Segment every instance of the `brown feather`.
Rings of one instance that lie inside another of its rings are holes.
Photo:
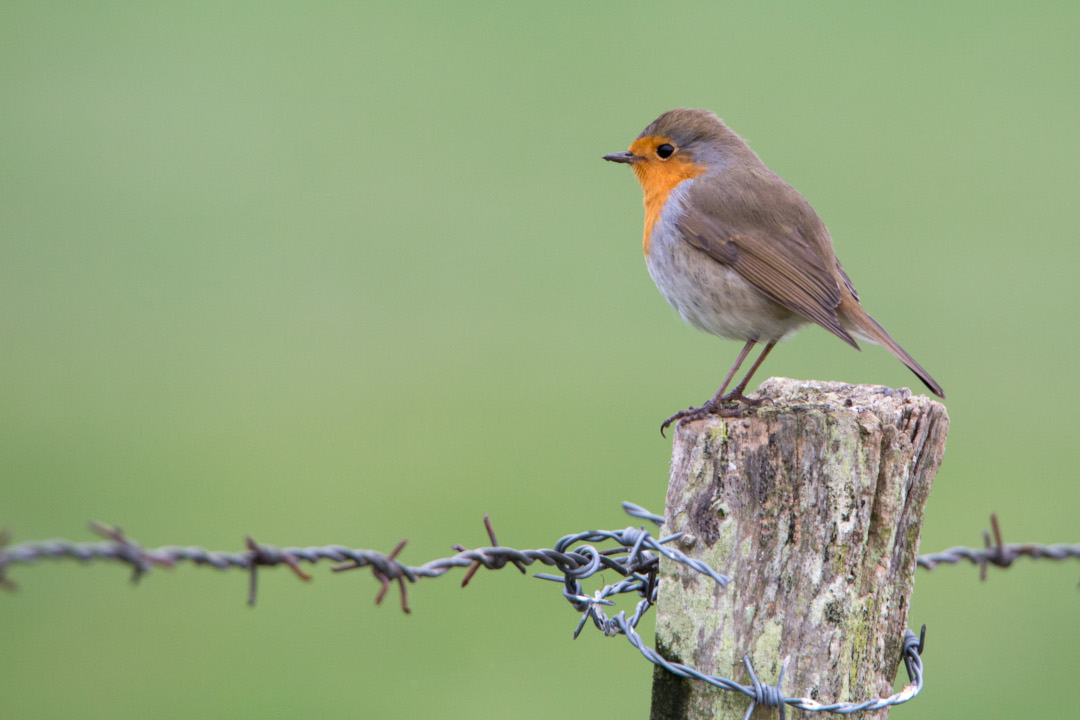
[[[798,213],[792,213],[793,217],[752,217],[753,205],[738,200],[751,200],[755,204],[762,202],[759,198],[725,198],[715,192],[716,184],[696,183],[690,191],[684,214],[677,225],[687,241],[717,261],[732,268],[773,301],[823,327],[858,349],[857,343],[841,324],[836,311],[842,298],[840,285],[820,254],[805,239],[799,228]],[[776,198],[773,202],[757,207],[789,208],[788,198]],[[786,188],[805,204],[804,200],[785,183]],[[802,209],[797,202],[793,208]]]
[[[854,296],[849,298],[845,298],[840,309],[845,320],[857,328],[856,332],[882,346],[903,363],[933,392],[944,400],[945,396],[943,389],[923,367],[906,351],[901,347],[881,325],[862,308]]]

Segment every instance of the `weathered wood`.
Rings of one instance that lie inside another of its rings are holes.
[[[686,532],[679,549],[734,577],[727,589],[677,563],[662,561],[656,636],[657,648],[666,658],[750,685],[742,660],[748,654],[762,683],[775,684],[784,657],[791,656],[782,687],[785,695],[809,697],[822,702],[867,700],[891,695],[911,593],[924,508],[944,450],[949,419],[943,405],[904,389],[773,378],[762,384],[760,393],[774,400],[740,419],[710,418],[680,425],[675,434],[664,533]],[[654,676],[652,718],[742,718],[750,702],[745,696],[674,676],[658,667]],[[758,708],[752,717],[777,717],[776,709]],[[887,709],[859,717],[886,718]]]

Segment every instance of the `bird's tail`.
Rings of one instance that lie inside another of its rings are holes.
[[[843,317],[850,322],[850,328],[856,336],[867,341],[881,345],[909,368],[926,385],[929,390],[942,399],[946,399],[943,389],[923,367],[893,339],[885,329],[876,321],[853,299],[848,299],[843,305],[848,306],[841,308]]]

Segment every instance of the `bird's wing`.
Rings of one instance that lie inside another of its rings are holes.
[[[860,299],[858,293],[846,272],[837,259],[836,266],[848,290],[857,303]]]
[[[685,211],[678,221],[679,230],[687,241],[717,261],[732,268],[772,300],[792,311],[820,325],[856,348],[856,342],[840,323],[836,311],[842,297],[838,283],[819,255],[804,239],[796,227],[786,227],[778,223],[743,222],[724,213],[709,212],[707,208],[716,203],[685,202]]]

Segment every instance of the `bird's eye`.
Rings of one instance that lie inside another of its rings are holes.
[[[669,143],[665,143],[660,145],[656,148],[656,152],[658,156],[662,159],[666,159],[670,157],[675,151],[675,147]]]

